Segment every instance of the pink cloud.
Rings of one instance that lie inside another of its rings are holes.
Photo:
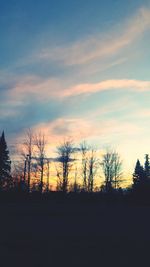
[[[56,97],[56,95],[59,95],[59,91],[61,90],[61,84],[59,80],[55,79],[41,79],[40,77],[36,76],[30,76],[20,79],[17,83],[16,81],[16,85],[8,91],[7,92],[8,101],[14,103],[14,102],[17,104],[23,104],[25,99],[29,100],[32,99],[37,100],[41,102],[46,101],[51,97]]]
[[[62,96],[65,97],[73,96],[78,95],[87,94],[91,94],[102,91],[111,90],[122,89],[124,90],[129,89],[127,90],[145,91],[150,90],[150,81],[133,80],[123,79],[121,80],[108,80],[97,83],[95,83],[89,84],[91,83],[76,85],[78,86],[74,86],[63,91],[62,92]]]
[[[135,115],[136,117],[141,118],[150,118],[150,109],[143,109],[141,110],[136,112]]]
[[[149,91],[150,89],[150,81],[134,80],[123,79],[117,80],[106,80],[96,83],[83,83],[73,86],[66,88],[65,83],[59,80],[51,79],[44,80],[37,77],[26,77],[28,78],[19,81],[13,88],[6,92],[7,98],[7,102],[9,105],[18,106],[24,104],[26,100],[31,100],[33,99],[37,101],[42,102],[48,101],[53,98],[54,99],[63,99],[67,97],[70,97],[82,95],[88,95],[93,94],[99,92],[110,90],[133,90],[138,92]]]
[[[48,143],[52,146],[57,146],[61,140],[62,142],[64,138],[69,137],[75,141],[75,142],[79,142],[84,139],[93,139],[97,138],[108,139],[111,141],[111,139],[115,136],[119,137],[124,136],[130,136],[136,134],[142,130],[136,125],[136,124],[118,120],[110,119],[106,121],[99,118],[90,117],[92,118],[81,117],[83,118],[76,117],[68,118],[70,117],[67,117],[63,118],[59,118],[54,121],[46,123],[42,123],[37,125],[33,128],[33,131],[36,132],[42,131],[45,135],[48,140]]]

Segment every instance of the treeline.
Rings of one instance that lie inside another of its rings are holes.
[[[133,175],[133,183],[132,188],[134,192],[141,194],[150,194],[150,167],[149,156],[147,153],[145,156],[145,161],[144,166],[142,166],[138,158]]]
[[[97,154],[97,150],[90,146],[84,141],[76,147],[72,140],[68,139],[63,141],[56,149],[56,156],[49,158],[46,154],[46,147],[47,143],[44,135],[40,134],[35,134],[30,130],[28,130],[24,141],[21,147],[22,151],[20,155],[22,160],[18,163],[11,162],[4,132],[3,131],[0,140],[0,192],[18,192],[30,194],[34,192],[37,192],[41,194],[51,192],[50,180],[51,182],[52,163],[55,170],[57,181],[55,191],[66,193],[69,192],[81,193],[86,192],[91,193],[97,191],[106,194],[124,194],[127,192],[135,196],[150,195],[150,166],[148,153],[146,156],[144,166],[142,166],[139,160],[137,160],[133,176],[132,185],[128,189],[122,189],[123,180],[122,163],[120,156],[117,152],[110,149],[106,150],[102,155],[100,160]],[[96,183],[97,178],[102,181],[100,186],[98,187]]]

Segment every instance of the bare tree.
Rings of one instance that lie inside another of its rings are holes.
[[[22,154],[24,158],[24,182],[26,182],[26,172],[27,174],[27,184],[28,192],[30,192],[30,188],[31,174],[31,161],[33,153],[34,145],[34,138],[33,133],[31,129],[28,129],[26,133],[25,139],[23,145],[23,150]]]
[[[80,191],[80,186],[77,180],[78,176],[78,164],[75,160],[74,162],[74,171],[73,169],[74,173],[74,182],[71,184],[70,185],[69,190],[72,192],[76,193]]]
[[[61,191],[66,192],[67,192],[68,184],[68,179],[70,171],[71,171],[73,159],[72,160],[72,155],[74,151],[73,142],[70,140],[64,140],[64,142],[60,145],[57,148],[57,152],[59,165],[58,168],[56,168],[58,180],[58,184],[57,187],[60,188]]]
[[[46,150],[46,142],[44,134],[40,133],[34,136],[34,142],[36,151],[37,159],[37,163],[39,167],[40,175],[40,186],[39,184],[40,193],[44,192],[43,191],[43,182],[44,170],[44,166],[46,154],[45,148]]]
[[[15,162],[13,165],[12,177],[13,185],[12,184],[13,189],[18,190],[24,191],[26,190],[26,186],[27,186],[25,181],[24,178],[24,162],[22,161],[17,161],[19,162]]]
[[[118,187],[122,174],[122,162],[118,153],[111,150],[109,150],[103,155],[103,159],[101,164],[102,166],[103,171],[105,178],[105,189],[107,192],[113,188],[114,186],[116,190],[117,186]]]
[[[118,188],[120,183],[122,179],[121,180],[122,176],[122,161],[119,154],[116,152],[115,151],[113,156],[114,158],[114,185],[116,190]]]
[[[94,179],[96,174],[97,168],[98,167],[97,162],[98,162],[96,156],[96,151],[92,148],[89,153],[88,164],[88,192],[92,192],[94,187]]]
[[[47,159],[47,178],[46,191],[49,192],[49,184],[50,170],[50,161],[51,160]]]
[[[81,169],[82,167],[81,173],[82,171],[83,185],[83,190],[86,191],[87,191],[88,183],[87,178],[88,180],[88,172],[87,174],[88,170],[88,152],[89,148],[86,142],[84,141],[80,144],[81,158],[82,165]]]

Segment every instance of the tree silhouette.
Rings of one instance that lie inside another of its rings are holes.
[[[59,166],[57,169],[58,185],[57,185],[60,190],[64,192],[67,192],[68,184],[68,179],[70,170],[71,172],[72,165],[72,161],[73,161],[72,157],[71,157],[74,151],[74,149],[73,144],[71,140],[66,140],[68,141],[64,141],[61,145],[57,147],[57,151],[58,157]]]
[[[22,154],[24,159],[24,183],[26,183],[26,170],[27,172],[27,188],[28,192],[30,192],[31,174],[31,161],[33,154],[34,143],[33,145],[34,138],[33,133],[31,129],[28,129],[26,132],[25,141],[24,139],[23,148]]]
[[[8,152],[7,144],[5,140],[5,137],[4,130],[0,138],[0,187],[1,189],[10,185],[11,181],[11,163],[9,155],[9,150]]]
[[[83,190],[86,191],[87,191],[88,183],[87,179],[88,179],[88,155],[87,156],[89,149],[89,148],[86,142],[84,140],[80,145],[81,156],[82,160],[82,169],[83,185]]]
[[[87,189],[88,187],[88,192],[92,192],[94,188],[94,179],[96,174],[97,168],[97,164],[96,151],[93,149],[91,149],[89,153],[88,164],[88,185]]]
[[[103,159],[101,164],[102,166],[103,171],[105,178],[105,191],[108,192],[110,192],[115,186],[115,190],[118,186],[122,175],[122,162],[118,153],[110,150],[109,150],[103,155]]]
[[[136,163],[136,164],[133,176],[133,182],[135,187],[140,185],[140,184],[144,183],[145,177],[145,173],[144,169],[139,160],[139,158]]]
[[[34,140],[35,138],[35,143],[37,156],[38,160],[37,158],[37,163],[39,168],[40,174],[40,179],[39,190],[41,194],[43,191],[43,184],[44,170],[44,166],[46,154],[45,147],[46,149],[46,142],[47,142],[45,138],[44,134],[39,133],[38,135],[35,135]]]
[[[144,194],[143,195],[143,197],[147,195],[147,192],[149,195],[150,187],[150,172],[149,155],[147,154],[146,153],[145,158],[144,169],[140,162],[141,161],[137,160],[135,168],[133,175],[133,188],[136,192]]]
[[[150,169],[149,156],[147,153],[145,156],[145,166],[144,164],[145,168],[144,171],[145,169],[145,178],[148,179],[150,178]]]
[[[26,191],[27,187],[27,185],[24,179],[25,174],[24,171],[25,171],[24,168],[24,162],[22,161],[20,162],[16,162],[18,163],[13,164],[13,169],[11,174],[12,176],[13,186],[13,190],[17,192],[17,191],[22,192]]]

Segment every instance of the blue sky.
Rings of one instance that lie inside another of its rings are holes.
[[[10,146],[22,139],[26,129],[30,127],[37,131],[42,130],[49,139],[50,146],[54,146],[63,139],[64,135],[71,136],[77,143],[84,138],[101,149],[110,144],[119,151],[128,170],[132,171],[136,158],[143,159],[145,153],[150,153],[150,60],[150,52],[149,48],[150,38],[150,2],[137,0],[110,0],[106,1],[92,0],[78,0],[46,1],[0,0],[0,34],[1,38],[0,47],[0,129],[5,130]]]

